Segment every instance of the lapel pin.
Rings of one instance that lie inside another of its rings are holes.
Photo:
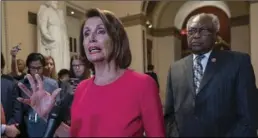
[[[216,62],[216,58],[212,58],[211,60],[212,62]]]

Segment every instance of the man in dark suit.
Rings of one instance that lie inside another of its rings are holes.
[[[18,93],[17,86],[13,78],[7,75],[2,74],[2,71],[1,74],[1,102],[3,109],[6,121],[6,124],[1,125],[1,129],[4,129],[5,131],[2,130],[1,132],[4,133],[9,136],[16,136],[20,133],[18,129],[16,127],[20,124],[22,119],[21,112],[21,103],[16,100],[19,94]],[[1,72],[4,68],[5,64],[3,55],[1,52]],[[13,135],[8,134],[12,131]]]
[[[157,74],[152,70],[154,70],[154,66],[152,65],[148,65],[148,69],[147,67],[148,71],[144,74],[146,74],[150,76],[154,79],[157,84],[157,85],[159,89],[159,84]]]
[[[257,121],[257,117],[255,113],[258,109],[257,107],[258,103],[256,88],[255,83],[255,78],[249,55],[237,52],[227,51],[220,51],[212,50],[215,44],[216,36],[219,30],[219,20],[215,15],[202,13],[190,18],[187,24],[187,39],[189,47],[192,51],[194,53],[180,60],[170,67],[168,75],[167,86],[167,93],[165,107],[165,117],[167,128],[167,136],[178,136],[182,137],[201,136],[214,136],[219,137],[223,136],[232,137],[236,136],[241,137],[256,136]]]

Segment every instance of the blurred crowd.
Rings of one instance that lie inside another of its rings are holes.
[[[4,125],[5,133],[8,137],[14,137],[18,136],[25,137],[32,137],[44,134],[46,123],[34,112],[32,108],[17,101],[17,97],[26,97],[17,86],[17,82],[21,82],[30,88],[28,80],[25,75],[29,73],[29,74],[33,75],[38,74],[43,78],[44,89],[51,92],[58,88],[62,89],[56,99],[57,104],[66,94],[73,94],[77,86],[81,81],[90,77],[94,73],[86,67],[84,60],[82,57],[76,55],[71,57],[70,64],[70,69],[62,69],[57,72],[55,66],[55,60],[50,56],[44,56],[39,53],[30,53],[27,57],[26,61],[21,59],[17,59],[17,56],[22,50],[19,45],[14,47],[10,52],[11,58],[11,72],[4,74],[1,72],[1,104],[4,114],[0,116],[4,116],[7,123]],[[5,60],[1,52],[1,71],[5,68]],[[64,122],[70,125],[70,110],[66,116]],[[70,106],[73,101],[70,101]]]

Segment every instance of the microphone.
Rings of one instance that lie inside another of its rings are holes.
[[[58,125],[59,120],[60,116],[58,115],[60,115],[61,107],[57,105],[57,106],[54,107],[52,111],[51,111],[49,116],[46,130],[44,135],[43,138],[48,138],[53,137],[53,136],[55,132],[55,131],[60,124]]]
[[[49,138],[54,136],[56,130],[62,122],[64,119],[66,113],[69,112],[69,104],[73,98],[73,95],[72,95],[68,93],[60,102],[61,103],[56,104],[52,109],[49,115],[47,123],[47,127],[45,132],[43,138]]]

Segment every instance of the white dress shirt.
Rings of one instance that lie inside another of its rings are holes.
[[[203,68],[203,72],[204,74],[208,61],[209,57],[211,53],[211,51],[208,52],[203,55],[205,56],[201,61],[201,63]],[[193,62],[197,62],[195,61],[197,56],[199,56],[197,54],[193,54]],[[194,64],[193,63],[193,65],[194,65]]]
[[[6,127],[6,125],[5,124],[1,124],[1,135],[3,135],[5,131]]]

